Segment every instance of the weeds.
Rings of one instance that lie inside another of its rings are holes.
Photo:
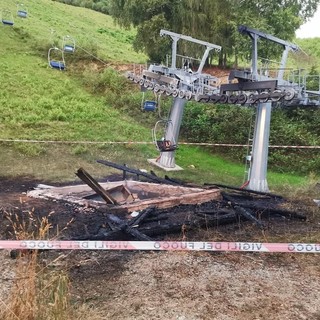
[[[0,320],[74,320],[87,319],[88,313],[92,315],[92,319],[102,319],[98,313],[84,305],[79,306],[71,304],[71,286],[69,277],[66,269],[50,268],[47,266],[52,265],[57,261],[61,259],[61,254],[48,264],[44,265],[41,256],[37,250],[24,250],[14,255],[17,257],[15,271],[15,277],[13,286],[9,295],[7,301],[0,301]],[[10,222],[12,229],[12,233],[16,239],[20,240],[25,239],[49,239],[49,232],[52,228],[50,221],[50,217],[53,212],[42,218],[37,218],[34,210],[25,212],[13,213],[6,212],[5,217]],[[67,228],[72,221],[71,220],[61,232]],[[83,311],[86,316],[84,319],[82,315]]]

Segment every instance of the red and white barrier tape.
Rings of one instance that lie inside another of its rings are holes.
[[[22,250],[27,249],[52,250],[135,250],[158,251],[214,251],[237,252],[263,252],[296,253],[320,253],[320,244],[300,243],[267,243],[245,242],[187,242],[165,241],[80,241],[64,241],[30,240],[2,240],[0,243],[0,249],[18,249]]]
[[[26,143],[33,143],[56,144],[85,144],[89,145],[108,144],[143,145],[149,145],[154,144],[154,142],[136,141],[78,141],[73,141],[51,140],[53,141],[47,140],[38,140],[16,139],[0,139],[0,142],[6,142],[11,143],[15,142]],[[179,142],[179,145],[185,145],[204,146],[227,147],[248,147],[248,144],[239,144],[217,143],[210,143],[188,142]],[[277,145],[269,145],[269,148],[284,149],[320,149],[320,146],[301,146],[295,145],[297,146]]]

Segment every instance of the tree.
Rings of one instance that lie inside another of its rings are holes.
[[[232,56],[236,62],[238,56],[248,54],[251,42],[237,32],[238,25],[244,24],[271,34],[283,39],[290,39],[294,37],[295,31],[305,21],[313,15],[320,1],[315,0],[186,0],[110,0],[110,13],[118,24],[126,28],[137,27],[137,36],[134,42],[134,49],[144,51],[154,62],[160,62],[170,50],[169,42],[160,38],[159,33],[160,29],[168,29],[174,32],[186,34],[199,39],[220,45],[224,48],[220,54],[219,64],[225,67]],[[269,44],[262,47],[263,52],[271,58],[279,51]],[[191,46],[193,55],[200,56],[203,49],[195,46]],[[179,49],[184,52],[184,44],[179,44]]]

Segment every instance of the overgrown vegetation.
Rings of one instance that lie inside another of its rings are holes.
[[[31,320],[73,320],[92,319],[99,320],[103,319],[97,310],[93,310],[90,306],[73,304],[71,298],[71,285],[67,270],[58,267],[60,261],[65,255],[59,254],[48,259],[43,259],[37,250],[13,250],[10,254],[12,258],[17,259],[14,270],[15,276],[15,281],[8,296],[8,301],[1,300],[0,318],[4,320],[14,320],[18,319]],[[49,215],[39,218],[35,212],[31,211],[16,211],[14,212],[5,212],[4,216],[9,223],[10,228],[12,232],[11,236],[18,240],[34,239],[39,240],[50,238],[49,231],[53,228],[49,221],[51,213]],[[64,229],[68,228],[67,224]]]
[[[127,163],[137,167],[147,167],[146,158],[156,158],[157,152],[151,143],[151,129],[159,117],[166,117],[171,103],[171,97],[162,97],[159,113],[141,112],[142,96],[137,86],[130,83],[123,76],[124,71],[132,68],[127,62],[137,63],[146,61],[146,56],[134,52],[131,45],[136,31],[122,30],[115,26],[109,16],[47,0],[43,0],[29,6],[30,16],[26,19],[15,18],[15,26],[2,28],[0,38],[2,42],[0,67],[1,73],[0,117],[1,139],[29,139],[49,141],[53,143],[2,143],[1,160],[2,164],[1,175],[29,174],[41,178],[57,180],[74,179],[74,172],[80,165],[86,167],[97,177],[104,177],[109,170],[97,165],[95,159],[106,158],[114,162]],[[181,140],[193,142],[226,143],[247,144],[250,124],[254,109],[199,104],[188,102],[183,121]],[[203,182],[220,182],[238,185],[243,183],[245,149],[208,148],[202,149],[182,145],[178,150],[176,160],[186,170],[171,174],[182,179]],[[271,144],[319,144],[319,110],[273,110]],[[280,177],[270,171],[269,177],[275,187],[290,180],[289,174],[302,175],[291,180],[296,184],[305,182],[310,171],[319,172],[319,162],[311,151],[298,152],[291,150],[270,150],[270,168],[282,173]],[[76,53],[65,55],[67,72],[50,69],[47,65],[47,52],[52,44],[61,46],[62,36],[70,33],[76,40]],[[56,144],[55,141],[72,141],[105,142],[107,144]],[[142,145],[126,144],[108,144],[114,142],[144,141],[151,144]],[[146,92],[146,98],[155,99],[151,92]],[[12,2],[6,1],[9,8]]]

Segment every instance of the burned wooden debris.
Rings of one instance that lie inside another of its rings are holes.
[[[140,170],[135,169],[128,167],[125,165],[120,165],[109,161],[103,160],[97,160],[98,163],[117,169],[122,171],[123,173],[123,179],[125,180],[127,176],[127,173],[130,173],[136,175],[137,179],[140,180],[140,176],[141,176],[156,183],[160,183],[176,185],[180,185],[179,183],[165,179],[157,177],[154,172],[150,174],[147,173]]]
[[[128,173],[133,174],[137,180],[128,180],[99,183],[81,167],[76,174],[86,185],[68,187],[37,189],[27,195],[53,199],[59,199],[80,205],[93,208],[102,214],[101,221],[101,227],[90,228],[91,232],[84,235],[73,237],[78,240],[114,240],[133,239],[144,241],[161,238],[168,234],[181,233],[185,231],[199,230],[247,221],[251,222],[260,229],[267,229],[271,217],[281,217],[287,219],[293,219],[306,220],[304,213],[287,210],[285,198],[273,194],[257,192],[229,186],[208,184],[202,186],[189,184],[166,176],[165,179],[158,177],[153,171],[149,174],[143,171],[130,168],[125,165],[120,165],[104,160],[98,160],[99,163],[115,168],[122,171],[122,176],[126,179]],[[145,181],[140,181],[141,177]]]
[[[106,190],[87,172],[82,168],[81,168],[77,170],[76,174],[81,180],[87,184],[99,195],[108,203],[115,204],[113,205],[117,205],[119,204],[117,200]]]
[[[137,218],[133,218],[129,215],[124,220],[114,215],[107,214],[106,217],[107,224],[110,225],[110,218],[114,229],[105,230],[96,234],[92,234],[81,238],[83,240],[114,240],[128,238],[139,240],[154,239],[160,239],[169,234],[180,234],[184,231],[197,231],[204,229],[248,221],[253,222],[259,229],[267,229],[270,217],[280,217],[287,219],[293,219],[306,220],[304,215],[281,209],[281,205],[285,204],[285,200],[270,201],[270,197],[258,195],[245,197],[246,192],[238,191],[237,195],[233,193],[222,192],[223,199],[219,200],[214,200],[196,205],[182,205],[175,207],[165,209],[161,209],[153,207],[140,211]],[[130,232],[134,230],[135,233]]]

